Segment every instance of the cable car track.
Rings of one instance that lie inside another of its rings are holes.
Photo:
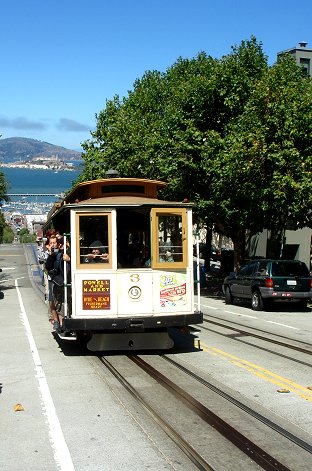
[[[290,469],[268,453],[235,428],[220,417],[171,380],[140,357],[136,356],[128,356],[129,359],[169,392],[190,410],[203,420],[206,425],[212,427],[260,466],[264,469],[270,471],[285,471]],[[210,463],[171,426],[141,395],[136,387],[132,386],[116,368],[111,363],[107,358],[101,357],[101,361],[109,370],[153,418],[156,422],[165,432],[179,447],[195,465],[197,469],[210,470],[215,469]],[[237,406],[267,426],[307,452],[312,454],[312,447],[307,443],[272,422],[224,393],[221,395],[219,390],[178,363],[166,356],[160,356],[174,366],[211,389],[216,393]]]
[[[291,349],[295,351],[309,355],[312,355],[312,345],[310,349],[304,348],[297,345],[290,344],[282,341],[252,332],[252,331],[252,328],[247,328],[251,330],[244,330],[240,328],[231,326],[225,323],[219,322],[212,320],[209,316],[209,320],[204,314],[204,323],[208,323],[237,332],[241,335],[253,337],[277,345]],[[204,325],[200,325],[200,329],[208,330]],[[281,337],[275,334],[269,334],[275,337]],[[288,339],[294,342],[299,342],[292,339]],[[231,323],[231,321],[224,320],[226,322]],[[255,329],[258,330],[260,329]]]
[[[206,387],[210,389],[250,415],[258,420],[263,423],[270,428],[291,441],[300,447],[312,454],[312,446],[298,437],[294,435],[290,432],[280,426],[261,414],[260,414],[249,407],[228,394],[224,391],[214,385],[206,380],[198,376],[198,375],[182,365],[166,355],[161,355],[164,359],[201,383]]]
[[[212,467],[197,453],[195,449],[186,442],[181,435],[176,432],[169,424],[169,423],[162,418],[143,398],[139,393],[117,370],[108,360],[103,357],[99,357],[101,361],[135,399],[148,412],[161,428],[188,457],[195,465],[199,470],[215,471],[213,467]]]

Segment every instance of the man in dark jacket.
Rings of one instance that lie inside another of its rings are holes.
[[[55,271],[55,266],[57,258],[56,256],[58,252],[58,242],[56,236],[52,235],[49,239],[47,246],[47,250],[48,254],[45,264],[45,268],[47,272],[48,276],[48,299],[50,310],[51,321],[53,326],[53,331],[57,332],[60,327],[59,319],[54,300],[53,295],[53,284],[52,280],[54,269]]]
[[[54,287],[53,279],[63,273],[62,266],[63,260],[70,261],[69,255],[63,254],[62,250],[63,246],[63,240],[55,235],[52,235],[49,240],[48,246],[48,256],[45,263],[45,267],[47,271],[48,275],[48,299],[50,308],[51,316],[51,320],[53,324],[53,331],[58,332],[60,328],[60,321],[59,316],[57,312],[56,307],[53,291],[53,285]]]

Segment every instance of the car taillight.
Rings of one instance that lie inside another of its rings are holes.
[[[271,278],[266,278],[265,281],[265,287],[272,288],[274,284],[273,281],[273,279]]]
[[[310,278],[310,289],[312,289],[312,278]]]

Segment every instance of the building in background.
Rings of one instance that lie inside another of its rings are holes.
[[[298,46],[277,53],[278,58],[283,55],[288,54],[292,55],[296,62],[298,66],[303,69],[305,75],[312,77],[312,71],[311,67],[312,61],[312,49],[307,48],[308,43],[304,41],[299,42]]]
[[[294,230],[286,229],[283,237],[280,242],[272,241],[270,231],[265,230],[253,236],[248,240],[247,249],[247,253],[250,258],[280,258],[275,255],[279,253],[281,259],[296,260],[303,261],[312,273],[312,230],[306,226],[305,228]]]
[[[41,230],[43,226],[47,219],[47,215],[45,214],[26,214],[25,216],[24,214],[25,224],[26,226],[29,231],[30,234],[37,234],[39,230]]]

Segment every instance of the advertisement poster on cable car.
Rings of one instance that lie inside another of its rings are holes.
[[[160,276],[160,304],[161,308],[173,308],[185,306],[188,302],[186,276],[185,274],[169,273],[171,274],[165,274]]]

